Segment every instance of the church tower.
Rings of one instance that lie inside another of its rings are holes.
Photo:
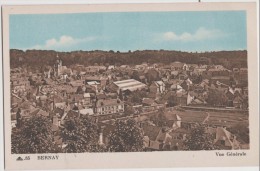
[[[62,68],[62,61],[59,57],[57,53],[56,60],[54,67],[54,71],[55,75],[54,73],[55,76],[60,76]]]

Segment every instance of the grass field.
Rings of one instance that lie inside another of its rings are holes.
[[[224,112],[202,111],[186,110],[184,111],[173,111],[173,113],[177,113],[182,119],[183,122],[203,122],[205,118],[209,115],[208,121],[204,123],[207,123],[212,125],[216,125],[230,127],[239,123],[248,123],[248,115],[243,113],[235,112]]]

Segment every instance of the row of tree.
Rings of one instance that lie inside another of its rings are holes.
[[[41,116],[34,116],[29,119],[23,120],[21,126],[13,130],[11,140],[11,148],[12,153],[18,154],[41,153],[73,153],[96,152],[138,152],[145,151],[143,141],[144,135],[142,130],[133,119],[123,120],[117,120],[114,126],[114,130],[109,134],[107,144],[103,145],[99,143],[99,135],[100,129],[97,124],[87,117],[69,119],[64,125],[64,128],[59,132],[54,133],[52,130],[52,123],[48,118]],[[204,125],[196,124],[187,137],[184,142],[185,148],[182,150],[214,150],[219,148],[213,144],[214,137],[211,135],[205,132],[206,127]],[[166,118],[160,113],[151,119],[157,126],[161,127],[165,126]],[[62,144],[57,142],[60,140],[54,137],[60,137],[62,141]]]
[[[60,52],[44,50],[29,50],[25,51],[14,49],[10,49],[10,56],[11,68],[25,66],[34,67],[38,69],[42,69],[46,66],[53,66],[56,60],[57,53],[62,59],[64,65],[68,66],[76,64],[91,65],[96,65],[94,64],[103,65],[109,64],[112,65],[133,65],[140,64],[144,62],[153,63],[158,63],[158,62],[166,64],[176,61],[187,63],[199,64],[201,61],[201,56],[208,60],[207,64],[221,64],[227,68],[238,67],[247,67],[247,51],[229,51],[209,52],[197,53],[176,51],[156,50],[151,50],[137,51],[125,53],[115,53],[112,51],[84,51],[64,52]]]
[[[108,138],[108,142],[106,146],[99,144],[99,139],[100,127],[88,117],[72,118],[66,121],[63,128],[59,131],[55,133],[52,130],[52,123],[50,119],[46,117],[40,116],[34,116],[26,120],[23,120],[19,127],[13,130],[11,139],[12,143],[11,149],[12,153],[24,154],[29,153],[72,153],[95,152],[130,152],[143,151],[143,133],[141,129],[133,119],[129,119],[125,121],[119,120],[116,121],[114,130],[110,133]],[[58,143],[59,139],[63,140],[62,141],[62,145]],[[55,137],[60,137],[58,138],[55,142]]]

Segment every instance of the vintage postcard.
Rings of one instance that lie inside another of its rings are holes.
[[[5,168],[9,170],[16,169],[75,169],[98,168],[139,168],[215,166],[259,166],[259,147],[258,72],[256,3],[186,3],[184,4],[146,4],[66,5],[3,6],[4,102],[5,146]]]

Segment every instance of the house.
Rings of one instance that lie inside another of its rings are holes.
[[[244,87],[247,86],[248,86],[248,69],[246,68],[240,68],[238,73],[234,73],[234,79],[237,84]]]
[[[214,65],[214,68],[217,69],[222,70],[226,70],[226,68],[224,66],[220,65]]]
[[[23,78],[19,78],[11,81],[11,86],[14,93],[23,92],[25,92],[29,87],[30,89],[30,81],[27,80]]]
[[[241,74],[245,74],[246,76],[248,72],[248,68],[240,68],[239,73]]]
[[[14,128],[16,127],[17,123],[16,114],[11,114],[11,127]]]
[[[168,131],[167,128],[162,128],[159,132],[157,136],[155,141],[159,142],[161,145],[161,150],[170,150],[172,137],[170,134],[171,131]]]
[[[142,129],[144,133],[144,147],[149,150],[156,151],[161,150],[162,148],[162,144],[160,142],[156,141],[156,139],[161,129],[160,127],[159,129],[159,127],[148,124],[143,124],[142,127]]]
[[[151,99],[149,101],[149,98],[145,98],[143,101],[143,106],[141,107],[141,111],[145,113],[146,112],[152,112],[160,110],[158,109],[163,109],[165,108],[165,104],[160,104],[155,101]]]
[[[58,103],[55,103],[54,106],[55,108],[64,109],[68,106],[67,105],[66,102],[62,102]]]
[[[166,112],[164,112],[164,115],[167,121],[167,123],[168,127],[174,130],[177,130],[175,129],[181,128],[181,117],[177,114],[170,111]]]
[[[76,93],[76,92],[78,88],[79,87],[75,86],[74,87],[70,85],[67,85],[63,84],[65,85],[60,85],[55,87],[56,90],[59,96],[63,97],[67,97],[69,94],[73,94]]]
[[[193,99],[189,104],[186,105],[199,106],[203,106],[207,103],[203,100],[198,98]]]
[[[82,94],[73,94],[69,96],[71,97],[67,100],[71,103],[78,103],[82,105],[83,103],[84,105],[84,95]]]
[[[164,82],[162,81],[155,81],[150,85],[149,90],[150,88],[150,92],[155,93],[160,93],[158,94],[164,93],[166,89],[165,86]]]
[[[198,75],[202,75],[202,73],[206,71],[208,67],[207,65],[199,65],[195,67],[193,71],[194,74]]]
[[[55,89],[53,85],[41,85],[43,86],[39,86],[39,92],[46,95],[47,94],[51,94],[55,92]]]
[[[200,83],[200,87],[204,87],[205,88],[209,87],[210,83],[208,79],[206,79],[202,80],[202,82]]]
[[[179,72],[180,71],[174,71],[176,70],[172,71],[171,72],[170,74],[174,77],[172,78],[174,78],[178,76]]]
[[[183,69],[184,63],[182,63],[177,61],[172,63],[171,64],[171,70],[178,71],[184,70]]]
[[[87,85],[91,86],[93,90],[97,93],[101,90],[101,86],[99,82],[95,81],[90,81],[86,83]]]
[[[23,99],[17,96],[17,95],[12,93],[11,98],[11,104],[12,106],[16,106],[17,105],[23,101]]]
[[[224,128],[222,127],[217,127],[216,130],[216,136],[214,140],[214,144],[220,146],[222,150],[223,149],[230,150],[239,149],[240,147],[239,148],[239,143],[236,139],[236,136],[231,133]]]
[[[85,70],[86,74],[90,75],[94,75],[99,73],[100,68],[97,66],[89,66],[85,68]]]
[[[93,82],[94,81],[100,84],[101,88],[104,88],[105,87],[107,83],[108,77],[104,76],[91,76],[85,75],[87,76],[82,77],[82,81],[83,79],[87,85],[87,82]]]
[[[202,72],[202,78],[205,79],[210,79],[212,77],[224,76],[229,77],[230,75],[230,71],[226,69],[220,69],[213,68],[209,69],[205,71]]]
[[[33,116],[41,116],[48,117],[49,115],[49,113],[41,109],[36,108],[28,115]]]
[[[96,99],[99,100],[103,100],[107,99],[107,98],[106,94],[102,93],[98,93],[100,94],[96,94]]]
[[[135,69],[140,70],[144,70],[149,66],[146,64],[142,64],[140,65],[135,65]]]
[[[37,107],[33,106],[31,102],[27,101],[22,101],[22,102],[13,108],[11,110],[11,114],[15,114],[18,113],[16,112],[20,110],[21,117],[29,117],[32,110],[33,112],[36,108]]]
[[[236,109],[237,108],[241,109],[243,105],[243,98],[238,95],[238,96],[235,97],[233,101],[233,105]]]
[[[239,73],[239,68],[233,68],[233,73]]]
[[[234,88],[233,90],[230,86],[225,92],[225,94],[228,100],[228,105],[229,107],[233,107],[233,101],[235,97],[235,95]]]
[[[107,68],[107,70],[114,70],[115,69],[115,65],[109,65]]]
[[[181,80],[185,80],[188,79],[188,75],[184,73],[179,73],[178,77],[180,81]]]
[[[189,72],[190,71],[195,71],[193,70],[199,66],[196,64],[187,64]]]
[[[129,68],[129,65],[121,65],[120,67],[121,69],[125,69]]]
[[[170,85],[172,86],[169,88],[177,93],[184,93],[185,91],[182,86],[177,83],[177,84]]]
[[[70,84],[72,87],[80,87],[84,85],[84,82],[81,80],[74,80],[76,81],[71,81]]]
[[[142,100],[142,104],[145,106],[155,106],[158,104],[153,100],[155,99],[147,98],[143,98]]]
[[[62,97],[64,96],[56,95],[52,95],[51,100],[55,103],[53,104],[57,103],[61,103],[66,101],[66,98]]]
[[[181,119],[178,115],[172,114],[170,114],[168,118],[166,115],[168,122],[171,122],[171,126],[167,127],[160,128],[154,125],[147,122],[141,125],[144,133],[144,147],[145,147],[147,151],[153,151],[174,150],[179,150],[182,145],[188,131],[182,128],[181,127]]]
[[[230,85],[230,76],[212,76],[210,79],[211,83],[212,83],[214,84],[218,81],[226,85]]]
[[[83,96],[84,99],[83,104],[84,106],[92,104],[91,103],[91,97],[90,93],[84,93]]]
[[[79,110],[79,113],[82,115],[94,115],[94,112],[92,108],[85,108],[87,109],[83,109]]]
[[[124,103],[119,99],[104,99],[106,100],[101,99],[96,102],[94,112],[98,115],[104,115],[108,114],[123,113],[124,111]]]

